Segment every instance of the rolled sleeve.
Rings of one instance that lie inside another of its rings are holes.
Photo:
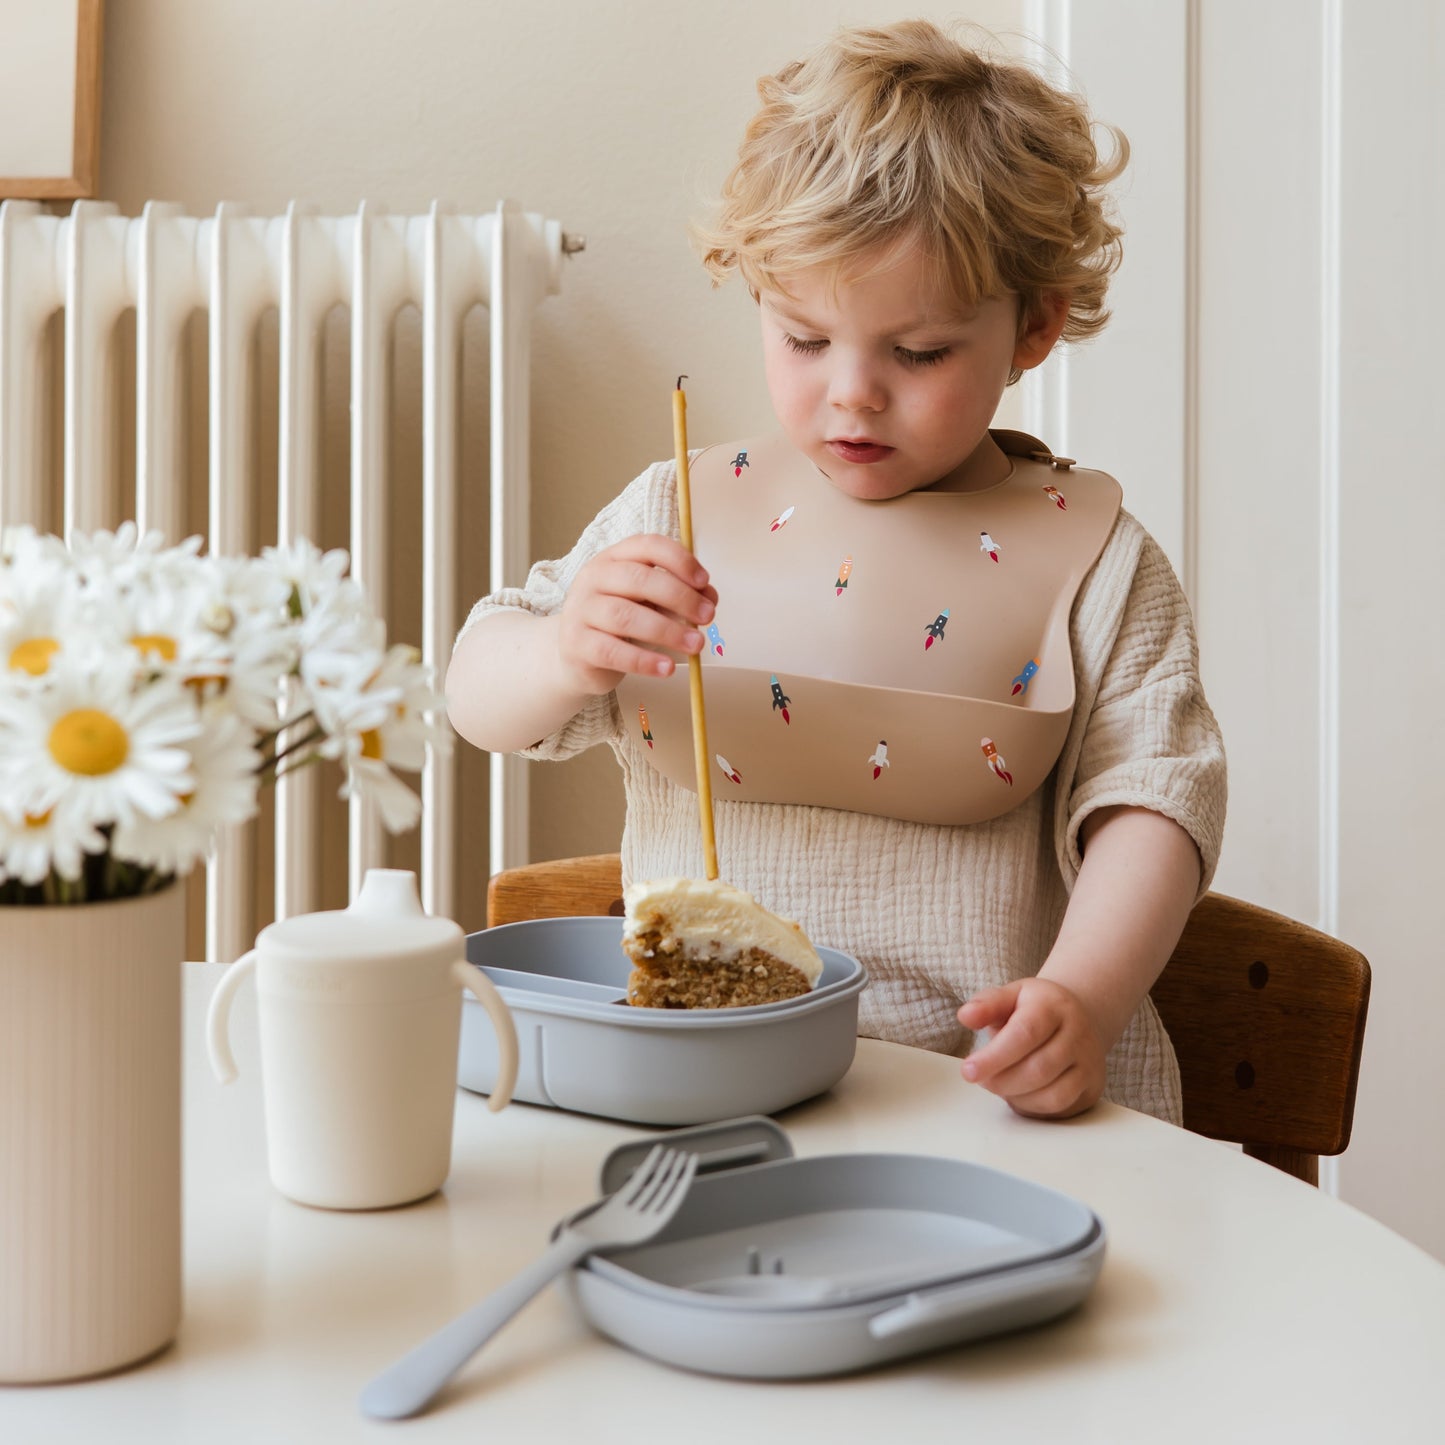
[[[1209,889],[1221,850],[1227,798],[1226,764],[1221,731],[1204,695],[1198,669],[1198,649],[1190,607],[1168,561],[1156,542],[1129,518],[1136,535],[1124,552],[1133,554],[1133,566],[1104,567],[1095,598],[1076,612],[1076,628],[1107,623],[1112,599],[1117,622],[1101,670],[1078,679],[1089,700],[1077,713],[1067,774],[1060,778],[1057,840],[1060,866],[1070,889],[1081,865],[1080,828],[1099,809],[1121,806],[1148,808],[1172,819],[1192,837],[1201,855],[1200,897]]]

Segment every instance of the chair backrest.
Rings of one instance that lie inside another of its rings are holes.
[[[1210,893],[1195,907],[1172,957],[1151,993],[1178,1055],[1183,1091],[1185,1125],[1194,1132],[1243,1144],[1246,1152],[1311,1183],[1318,1183],[1318,1156],[1343,1153],[1350,1138],[1371,981],[1370,967],[1364,956],[1344,942],[1287,917],[1231,897]]]
[[[1343,1152],[1350,1136],[1370,986],[1370,967],[1358,950],[1281,914],[1213,892],[1197,905],[1152,995],[1175,1048],[1181,1070],[1185,1126],[1194,1132],[1243,1145],[1245,1152],[1310,1183],[1318,1183],[1318,1156]],[[622,913],[620,858],[614,853],[534,864],[494,875],[488,895],[488,926],[531,918]]]

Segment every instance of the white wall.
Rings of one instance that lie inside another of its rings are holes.
[[[1445,534],[1445,471],[1429,437],[1445,376],[1430,305],[1445,207],[1445,16],[1434,0],[1305,0],[1040,0],[1031,10],[1085,80],[1098,108],[1129,129],[1138,157],[1123,206],[1130,237],[1127,267],[1145,279],[1118,286],[1116,323],[1098,344],[1043,380],[1043,411],[1062,416],[1068,452],[1088,461],[1124,441],[1133,459],[1159,458],[1154,476],[1129,466],[1125,491],[1185,574],[1196,607],[1206,688],[1223,727],[1230,760],[1230,820],[1216,886],[1338,934],[1371,958],[1373,986],[1352,1144],[1324,1184],[1445,1259],[1445,1135],[1434,1120],[1445,1092],[1445,1061],[1435,1026],[1445,1009],[1438,916],[1445,778],[1435,734],[1445,701],[1445,653],[1435,632],[1443,598],[1438,540]]]

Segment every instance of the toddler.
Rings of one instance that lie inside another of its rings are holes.
[[[628,811],[622,846],[624,880],[703,872],[682,657],[702,652],[714,781],[716,839],[723,877],[867,966],[859,1032],[960,1056],[962,1073],[1028,1117],[1067,1118],[1104,1097],[1178,1123],[1181,1111],[1177,1062],[1148,993],[1216,865],[1225,811],[1225,766],[1219,731],[1201,689],[1190,609],[1159,546],[1121,506],[1113,479],[1052,456],[1040,441],[988,428],[1006,386],[1066,342],[1098,333],[1120,242],[1101,195],[1128,159],[1122,135],[1111,162],[1100,158],[1083,105],[1024,67],[992,60],[917,21],[842,32],[808,58],[766,78],[715,219],[697,234],[715,280],[738,271],[759,306],[766,380],[782,433],[712,446],[689,462],[699,559],[680,546],[674,462],[655,463],[599,514],[564,560],[537,563],[524,586],[481,599],[460,633],[448,679],[449,712],[458,731],[480,747],[552,760],[606,741],[623,769]]]

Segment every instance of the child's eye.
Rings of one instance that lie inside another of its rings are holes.
[[[816,354],[826,347],[827,343],[826,339],[802,340],[790,334],[783,333],[784,342],[789,349],[804,354]]]
[[[949,353],[949,347],[941,347],[926,351],[914,351],[899,346],[897,353],[901,360],[910,366],[925,366],[934,365],[942,361]]]

